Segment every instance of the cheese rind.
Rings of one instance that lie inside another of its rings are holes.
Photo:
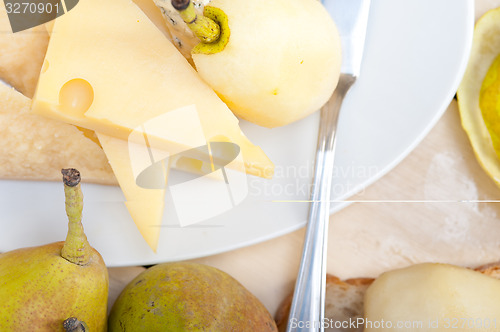
[[[170,112],[192,105],[196,107],[207,143],[215,137],[224,137],[229,141],[239,145],[243,154],[246,171],[251,174],[266,177],[272,174],[273,165],[259,147],[253,145],[240,130],[237,119],[215,93],[198,75],[185,59],[136,5],[129,0],[86,0],[80,2],[73,10],[57,19],[54,25],[46,57],[47,69],[41,74],[33,105],[33,112],[77,125],[113,137],[127,140],[131,132],[145,123]],[[165,150],[186,150],[194,147],[182,141],[188,139],[190,129],[186,127],[183,136],[174,142],[158,135],[148,133],[151,146]]]

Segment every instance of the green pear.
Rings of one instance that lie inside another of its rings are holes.
[[[69,220],[69,229],[65,242],[58,242],[36,247],[24,248],[0,254],[0,331],[65,331],[64,321],[72,316],[84,322],[92,332],[106,332],[106,322],[108,287],[108,273],[101,255],[89,245],[81,223],[83,200],[80,184],[80,173],[73,169],[65,169],[63,173],[64,187],[66,202],[66,210]]]
[[[171,0],[172,4],[187,25],[201,41],[191,51],[196,69],[201,76],[237,116],[261,126],[270,127],[282,126],[298,120],[316,111],[328,101],[337,85],[340,71],[341,53],[340,38],[335,24],[326,10],[318,0],[213,0],[205,6],[203,15],[199,15],[190,0]],[[218,29],[206,21],[211,21],[219,26]]]
[[[222,331],[255,332],[278,331],[274,320],[259,300],[231,276],[215,268],[200,264],[179,262],[181,263],[167,263],[154,266],[143,272],[127,285],[114,304],[109,317],[109,332],[126,331],[138,332],[143,331]]]

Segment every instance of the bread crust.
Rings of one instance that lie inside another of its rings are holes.
[[[357,278],[342,280],[333,275],[327,274],[326,279],[325,318],[337,321],[347,321],[350,319],[355,319],[363,316],[363,299],[367,288],[375,280],[372,278]],[[275,318],[278,327],[278,331],[282,332],[286,330],[293,294],[292,292],[281,303],[276,313]],[[362,328],[354,329],[348,328],[338,330],[353,332],[362,331]]]

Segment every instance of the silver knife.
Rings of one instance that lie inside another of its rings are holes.
[[[331,326],[330,322],[324,320],[325,304],[327,238],[330,204],[330,194],[332,183],[337,122],[343,99],[359,75],[362,61],[370,4],[370,0],[323,0],[324,7],[328,10],[337,26],[341,38],[342,52],[341,72],[338,85],[330,100],[321,110],[313,187],[311,195],[311,203],[301,262],[297,279],[286,332],[299,331],[324,331],[324,326]]]

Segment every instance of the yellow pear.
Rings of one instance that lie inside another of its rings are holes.
[[[201,41],[192,51],[192,57],[198,72],[237,116],[262,126],[269,127],[283,126],[300,119],[317,110],[328,101],[338,82],[341,57],[340,39],[335,24],[326,10],[318,0],[254,0],[250,1],[214,0],[204,7],[204,16],[199,16],[190,0],[172,0],[173,7],[177,9],[183,19]],[[219,26],[219,32],[214,29],[212,24],[207,23],[207,19],[211,20]]]
[[[198,44],[200,40],[196,36],[183,21],[182,17],[180,15],[171,4],[171,0],[154,0],[154,2],[161,11],[164,18],[164,21],[170,34],[172,42],[184,57],[193,65],[191,54],[192,48]],[[191,0],[197,13],[202,15],[204,6],[208,4],[212,0]]]
[[[80,174],[76,169],[63,170],[66,210],[69,220],[68,234],[65,242],[58,242],[36,247],[17,249],[0,255],[0,301],[2,310],[0,310],[0,331],[64,331],[63,323],[67,318],[75,317],[86,324],[92,332],[106,332],[106,322],[108,287],[108,273],[101,255],[89,245],[81,223],[83,200],[80,185]]]
[[[498,300],[500,293],[500,280],[469,269],[445,264],[425,263],[383,273],[368,289],[365,298],[365,332],[386,330],[406,332],[419,331],[432,331],[441,332],[453,330],[460,331],[498,331],[500,319],[500,304]]]

